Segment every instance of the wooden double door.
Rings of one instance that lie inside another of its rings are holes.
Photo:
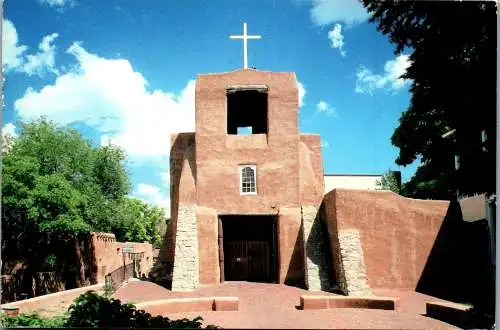
[[[239,281],[272,281],[271,266],[271,256],[270,245],[268,241],[256,241],[244,240],[240,241],[227,242],[225,254],[226,268],[226,275],[227,279]]]
[[[275,282],[277,279],[277,238],[276,234],[277,222],[275,216],[257,215],[223,215],[219,217],[219,259],[222,281],[243,281],[266,282]]]

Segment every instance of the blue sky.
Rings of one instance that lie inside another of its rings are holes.
[[[194,78],[200,73],[231,71],[242,67],[242,41],[229,39],[229,34],[242,34],[242,22],[248,22],[248,33],[262,35],[262,39],[249,41],[249,65],[263,70],[296,72],[301,92],[300,132],[321,134],[325,173],[363,174],[382,173],[389,169],[401,170],[405,181],[414,173],[415,167],[401,168],[394,164],[398,151],[390,144],[390,138],[400,116],[409,104],[408,82],[398,78],[408,66],[408,56],[394,56],[394,47],[368,20],[368,14],[356,0],[289,0],[215,1],[113,0],[4,0],[2,63],[5,78],[4,95],[3,131],[16,134],[19,121],[30,120],[43,115],[63,125],[71,125],[98,144],[111,142],[122,146],[127,153],[133,188],[132,195],[168,208],[169,201],[168,170],[169,137],[172,132],[194,130]]]

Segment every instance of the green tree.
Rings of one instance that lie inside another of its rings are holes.
[[[110,146],[105,146],[95,150],[95,156],[92,171],[92,176],[96,184],[100,187],[102,195],[109,200],[116,200],[127,194],[130,190],[130,185],[127,172],[124,165],[125,159],[125,154],[121,149]]]
[[[164,218],[164,210],[127,196],[130,187],[124,151],[112,146],[96,147],[86,140],[74,129],[58,126],[42,117],[41,119],[21,125],[21,132],[7,153],[3,154],[2,201],[2,254],[12,260],[23,260],[32,272],[49,269],[58,269],[62,274],[82,280],[83,273],[67,262],[69,256],[64,249],[51,250],[50,240],[54,238],[68,242],[72,240],[78,250],[76,237],[81,234],[85,235],[92,231],[113,232],[119,241],[147,241],[158,247],[162,241],[161,224]]]
[[[49,256],[53,256],[51,260],[58,260],[60,251],[47,251],[41,248],[52,236],[66,239],[92,231],[111,231],[112,227],[127,226],[137,226],[137,223],[121,223],[116,219],[117,209],[123,206],[130,186],[124,164],[125,158],[122,151],[114,147],[95,147],[75,130],[67,127],[60,127],[43,118],[35,121],[22,124],[20,133],[12,147],[2,158],[2,254],[14,260],[18,258],[25,260],[27,265],[33,269],[40,269]],[[128,231],[141,230],[129,227]]]
[[[144,202],[138,199],[132,198],[125,198],[117,207],[117,211],[115,219],[115,223],[112,230],[119,240],[126,241],[139,241],[137,242],[147,241],[154,245],[155,247],[160,245],[162,238],[162,227],[161,223],[164,222],[164,211],[158,207]]]
[[[5,154],[9,152],[12,148],[14,140],[14,138],[12,135],[5,133],[7,134],[3,134],[0,136],[2,145],[2,154]]]
[[[402,193],[401,192],[401,187],[400,172],[390,171],[390,170],[383,174],[381,180],[377,181],[377,186],[378,184],[379,189],[385,190],[389,190],[398,194]]]
[[[495,192],[496,108],[496,3],[479,1],[469,2],[446,2],[361,0],[372,16],[370,21],[377,23],[377,29],[389,37],[390,41],[396,45],[395,54],[410,53],[410,65],[403,77],[412,80],[410,106],[402,115],[391,139],[393,145],[399,148],[396,164],[406,166],[418,159],[422,162],[415,175],[403,188],[403,193],[412,197],[427,198],[453,198],[457,188],[463,194]],[[452,129],[456,132],[453,139],[445,139],[441,136]],[[460,155],[460,169],[455,171],[454,154]]]

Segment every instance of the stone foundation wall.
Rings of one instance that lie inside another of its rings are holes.
[[[371,295],[371,291],[367,281],[367,276],[362,245],[359,231],[353,229],[349,230],[339,230],[339,246],[340,258],[342,261],[345,280],[345,293],[350,296],[362,296]]]
[[[328,291],[330,288],[330,283],[327,264],[326,251],[329,247],[324,243],[324,235],[320,216],[318,212],[318,208],[314,206],[302,206],[302,213],[306,263],[305,280],[306,286],[308,290],[321,291]]]
[[[175,256],[172,283],[172,291],[190,291],[195,289],[199,284],[199,258],[198,243],[197,226],[196,205],[179,205],[178,211],[175,250]]]

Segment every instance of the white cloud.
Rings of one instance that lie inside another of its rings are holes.
[[[298,93],[299,101],[299,108],[303,107],[305,104],[305,96],[306,92],[305,87],[301,82],[297,80]]]
[[[169,170],[165,168],[170,152],[170,137],[171,133],[194,131],[194,102],[195,80],[189,81],[180,93],[176,94],[159,90],[148,90],[148,82],[142,74],[134,70],[129,61],[124,59],[107,59],[91,53],[84,49],[80,43],[75,43],[66,51],[76,59],[76,66],[57,77],[53,85],[47,85],[39,90],[27,89],[23,97],[14,102],[14,107],[22,120],[30,120],[44,115],[49,119],[63,125],[81,121],[101,133],[101,144],[106,144],[110,142],[123,148],[130,160],[154,163],[158,169],[157,173],[162,180],[162,188],[144,184],[137,185],[136,193],[149,202],[164,208],[168,214],[170,208],[169,193]]]
[[[160,193],[160,188],[158,187],[142,183],[140,183],[137,188],[137,192],[139,195],[146,196],[152,196],[156,195]]]
[[[27,50],[27,46],[23,45],[19,45],[19,43],[17,31],[14,25],[10,20],[3,18],[2,21],[2,68],[6,71],[20,67],[24,63],[23,56],[24,52]]]
[[[336,22],[342,22],[349,25],[360,23],[368,19],[369,15],[366,9],[364,8],[359,0],[312,0],[311,17],[314,24],[321,26],[327,25]],[[311,1],[296,0],[300,2],[309,2]]]
[[[122,147],[129,156],[143,158],[168,157],[170,149],[170,133],[194,131],[194,100],[195,80],[189,81],[184,89],[178,95],[158,90],[148,91],[146,79],[138,72],[134,71],[130,63],[123,59],[107,59],[88,52],[79,43],[75,43],[66,51],[77,59],[77,67],[59,76],[53,85],[48,85],[39,90],[27,89],[23,97],[15,101],[14,106],[20,117],[24,120],[33,119],[43,115],[52,120],[64,125],[78,121],[82,121],[101,132],[101,141],[105,143],[111,139],[112,144]]]
[[[375,74],[369,69],[364,66],[359,67],[356,74],[357,78],[355,92],[363,94],[373,94],[376,89],[384,89],[390,91],[397,91],[405,86],[410,82],[406,79],[401,78],[410,64],[409,57],[408,55],[403,54],[392,60],[387,61],[384,66],[384,74]]]
[[[334,28],[328,32],[328,37],[331,42],[331,47],[334,48],[338,49],[342,57],[346,57],[346,52],[344,49],[344,37],[342,34],[342,28],[341,24],[335,24]]]
[[[2,22],[3,26],[2,35],[2,56],[3,60],[2,67],[7,72],[12,70],[25,73],[31,76],[35,74],[42,76],[44,72],[51,72],[57,74],[58,72],[55,67],[55,46],[53,43],[58,36],[57,32],[46,36],[45,35],[39,45],[39,52],[33,55],[26,54],[28,47],[24,45],[19,45],[19,41],[17,31],[13,23],[7,19],[3,18]]]
[[[137,187],[136,191],[136,195],[139,195],[139,199],[160,207],[164,209],[167,217],[170,217],[170,199],[168,193],[164,195],[159,187],[143,183],[140,183]],[[166,190],[169,191],[169,189]]]
[[[322,140],[322,143],[321,141],[320,146],[324,148],[328,148],[329,146],[329,144],[327,140]]]
[[[164,186],[169,187],[170,187],[170,171],[168,170],[165,171],[160,173],[159,175],[161,179]]]
[[[328,103],[322,100],[322,101],[319,102],[316,107],[316,112],[319,114],[323,114],[327,116],[336,116],[336,109],[328,104]]]
[[[42,40],[39,45],[39,52],[34,55],[26,55],[26,63],[19,69],[31,76],[35,74],[42,75],[45,71],[57,74],[59,73],[55,67],[55,48],[54,41],[58,36],[57,32],[52,34],[45,36]]]
[[[15,125],[11,123],[6,123],[2,128],[2,135],[4,136],[9,135],[15,138],[16,136],[17,138],[17,134],[15,130],[16,130],[16,126]]]

